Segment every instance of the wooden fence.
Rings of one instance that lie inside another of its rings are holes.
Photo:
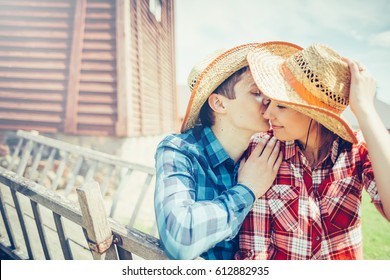
[[[6,168],[0,167],[0,208],[2,217],[0,249],[15,259],[95,259],[131,259],[133,254],[142,259],[166,259],[156,235],[155,224],[145,225],[145,209],[149,211],[149,219],[154,223],[154,212],[149,207],[145,207],[145,196],[152,191],[155,175],[154,168],[125,161],[114,156],[66,143],[40,135],[36,132],[17,131],[18,139]],[[117,211],[120,204],[131,205],[131,210]],[[126,223],[123,216],[116,213],[127,213]]]
[[[80,207],[76,204],[60,196],[40,185],[13,172],[0,167],[0,208],[3,223],[1,229],[0,249],[14,259],[129,259],[133,259],[133,254],[142,259],[167,259],[156,238],[132,228],[123,225],[110,218],[107,218],[99,185],[95,182],[88,183],[77,190]]]
[[[17,174],[57,192],[72,201],[77,201],[76,188],[91,180],[95,180],[100,184],[102,196],[106,198],[105,202],[109,217],[115,218],[122,223],[135,227],[152,235],[156,235],[156,229],[152,201],[153,188],[155,177],[155,169],[151,167],[123,160],[115,156],[63,142],[40,135],[36,132],[28,132],[20,130],[16,134],[19,141],[13,150],[11,159],[6,169],[13,171]],[[138,222],[137,217],[143,217],[143,223]]]

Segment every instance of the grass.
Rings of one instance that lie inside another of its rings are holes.
[[[390,224],[377,210],[374,205],[370,202],[370,198],[368,194],[363,190],[362,217],[363,238],[364,250],[364,258],[368,260],[390,260]]]

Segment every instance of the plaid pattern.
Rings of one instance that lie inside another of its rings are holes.
[[[253,209],[248,215],[241,227],[239,245],[240,249],[235,259],[363,259],[360,211],[362,188],[366,189],[378,210],[384,215],[382,206],[376,188],[373,172],[366,145],[360,132],[355,134],[359,140],[358,145],[353,145],[339,138],[335,140],[328,155],[320,164],[318,168],[312,170],[298,145],[293,141],[287,142],[282,145],[284,159],[274,183],[264,196],[256,200]],[[253,150],[260,139],[262,135],[256,135],[250,145],[249,151]]]
[[[166,253],[172,259],[192,259],[200,256],[206,259],[233,259],[235,253],[238,249],[238,238],[237,234],[240,226],[253,204],[255,195],[246,187],[236,183],[239,163],[235,164],[225,151],[209,127],[202,128],[198,127],[181,134],[167,136],[158,146],[155,157],[156,161],[156,169],[155,210],[159,235]]]

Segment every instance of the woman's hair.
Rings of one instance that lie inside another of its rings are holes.
[[[234,73],[228,78],[218,87],[214,91],[213,93],[216,93],[226,97],[229,99],[234,99],[236,98],[235,94],[234,87],[241,79],[241,75],[250,69],[247,65],[246,67],[242,68]],[[200,111],[199,117],[202,125],[211,127],[215,122],[215,117],[214,112],[209,105],[208,100],[206,100]]]
[[[318,129],[318,133],[320,138],[321,136],[324,140],[323,143],[329,143],[329,144],[333,143],[333,139],[334,140],[338,137],[335,133],[331,131],[320,123],[318,123],[319,128]]]
[[[302,151],[305,152],[307,145],[308,138],[310,133],[315,133],[316,135],[316,143],[320,146],[316,147],[318,148],[318,158],[314,161],[310,162],[310,159],[309,161],[312,166],[315,166],[320,162],[328,155],[330,150],[332,146],[333,141],[338,137],[338,135],[334,133],[318,122],[311,119],[311,120],[308,131],[307,132],[306,143],[301,143],[300,141],[296,141]],[[315,126],[315,130],[314,131],[310,130],[313,121],[314,121],[313,126]]]

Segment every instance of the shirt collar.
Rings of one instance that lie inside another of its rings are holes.
[[[338,156],[343,149],[348,149],[349,146],[350,148],[352,144],[349,142],[339,137],[337,137],[333,142],[332,146],[331,155],[331,159],[333,163],[335,163],[337,159]]]
[[[217,166],[230,158],[229,156],[213,132],[210,127],[204,127],[204,128],[201,133],[202,135],[202,139],[205,149],[205,151],[210,160],[210,165],[214,168]]]
[[[284,158],[287,160],[293,157],[297,152],[300,146],[296,145],[295,141],[287,141],[285,142],[281,142],[282,144],[282,151],[284,155]]]
[[[284,159],[288,160],[289,159],[296,155],[300,149],[299,144],[295,141],[285,141],[287,142],[282,142],[282,151],[284,155]],[[330,157],[333,163],[335,163],[339,152],[340,142],[342,142],[341,138],[337,137],[333,142],[332,144],[330,153]]]

